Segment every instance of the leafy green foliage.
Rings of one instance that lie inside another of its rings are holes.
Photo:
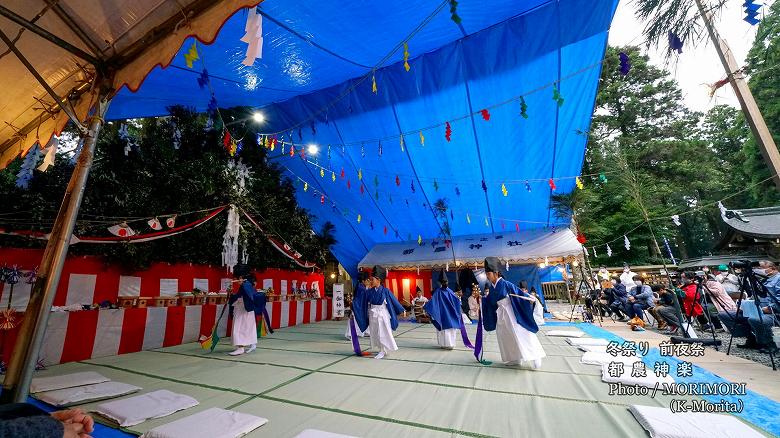
[[[235,178],[226,171],[229,156],[223,147],[217,131],[204,131],[205,117],[185,108],[172,107],[170,117],[128,121],[129,132],[140,141],[139,148],[125,156],[125,142],[118,137],[119,123],[109,123],[102,130],[75,231],[77,235],[107,235],[106,228],[120,221],[119,217],[141,218],[207,209],[232,203],[246,210],[269,232],[283,239],[310,261],[323,265],[329,253],[329,246],[335,243],[332,224],[326,224],[320,237],[312,231],[308,212],[297,206],[292,181],[283,177],[279,168],[267,161],[266,150],[258,146],[254,134],[240,123],[249,117],[245,109],[222,110],[223,118],[239,121],[230,130],[242,136],[243,150],[237,155],[252,171],[245,194],[239,194],[233,189]],[[147,243],[102,245],[77,244],[71,247],[71,253],[101,255],[130,269],[142,268],[155,261],[220,265],[222,242],[227,216],[223,214],[190,232]],[[18,161],[0,173],[0,213],[16,213],[0,215],[0,223],[10,229],[49,231],[72,170],[69,157],[61,155],[47,173],[36,172],[28,191],[15,188],[14,176],[18,169]],[[241,239],[248,242],[251,265],[258,267],[295,268],[291,261],[271,247],[257,230],[244,219]],[[42,242],[17,238],[1,237],[0,244],[10,246],[43,246]],[[177,225],[195,221],[203,212],[177,218]],[[173,148],[172,140],[175,127],[182,133],[179,150]],[[128,223],[137,231],[149,231],[145,221]]]

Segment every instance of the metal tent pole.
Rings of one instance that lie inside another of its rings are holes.
[[[51,307],[58,285],[89,173],[92,164],[97,138],[104,122],[103,118],[110,102],[111,90],[111,81],[96,79],[96,84],[99,88],[96,112],[91,118],[83,146],[65,193],[59,212],[52,229],[41,263],[37,279],[32,289],[29,303],[13,352],[0,395],[0,403],[25,402],[28,395],[29,387],[47,326]]]

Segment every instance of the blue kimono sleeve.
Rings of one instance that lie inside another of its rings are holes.
[[[443,289],[441,288],[434,291],[432,298],[423,306],[426,312],[431,318],[431,322],[438,331],[449,329],[460,328],[461,320],[461,314],[460,301],[456,295],[449,288]]]
[[[485,331],[493,331],[496,329],[497,321],[497,310],[498,306],[497,302],[501,299],[506,297],[505,292],[502,296],[503,289],[500,290],[490,287],[487,296],[483,297],[481,307],[483,324]]]
[[[398,326],[398,320],[397,315],[404,312],[404,308],[393,294],[387,288],[383,288],[386,304],[388,311],[390,315],[391,325],[392,330],[396,330]]]
[[[254,301],[255,289],[250,281],[244,281],[241,285],[240,290],[240,294],[243,300],[244,307],[247,312],[253,312],[255,308]]]
[[[253,302],[256,315],[260,313],[266,308],[267,298],[266,294],[263,292],[256,292],[253,296]]]
[[[367,310],[368,306],[366,289],[362,284],[357,286],[352,302],[352,313],[354,316],[355,321],[361,332],[363,332],[368,329],[368,317]]]

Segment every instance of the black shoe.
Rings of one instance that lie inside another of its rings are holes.
[[[737,348],[752,349],[758,350],[764,347],[760,345],[753,342],[747,342],[743,344],[737,344]]]

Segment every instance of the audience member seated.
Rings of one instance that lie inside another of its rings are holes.
[[[14,403],[0,406],[0,437],[29,438],[89,438],[94,426],[94,420],[82,410],[77,408],[48,413],[33,405],[26,403]]]
[[[478,286],[475,283],[472,287],[471,295],[468,300],[469,308],[468,317],[473,320],[478,320],[479,316],[480,306],[479,297],[480,299],[480,291]]]
[[[629,292],[625,309],[626,314],[630,317],[629,324],[644,327],[643,314],[644,310],[653,307],[654,303],[653,294],[651,288],[643,283],[644,281],[642,277],[638,275],[634,275],[632,279],[636,286],[629,291]]]
[[[627,292],[625,287],[619,277],[613,277],[612,281],[613,299],[609,307],[619,319],[619,321],[624,322],[628,320],[623,313],[623,309],[625,308],[627,301]]]
[[[425,319],[427,316],[423,308],[423,306],[429,301],[423,294],[423,292],[418,285],[416,289],[416,296],[412,299],[411,303],[412,317],[419,322],[425,322],[420,320],[421,318]]]
[[[666,293],[663,285],[651,285],[651,289],[653,293],[654,301],[654,306],[649,309],[648,310],[656,321],[658,323],[657,327],[660,331],[666,329],[668,325],[665,319],[660,314],[660,312],[664,306],[673,306],[673,303],[670,299],[670,295]]]
[[[761,297],[759,293],[759,301],[761,314],[757,313],[748,317],[748,321],[755,336],[755,342],[752,344],[749,336],[747,344],[737,346],[745,348],[754,348],[767,353],[777,353],[778,349],[772,335],[772,327],[776,324],[780,324],[778,317],[780,314],[780,306],[777,305],[780,300],[780,274],[776,264],[770,261],[761,261],[758,268],[753,271],[758,274],[767,278],[763,283],[768,293],[768,295]]]

